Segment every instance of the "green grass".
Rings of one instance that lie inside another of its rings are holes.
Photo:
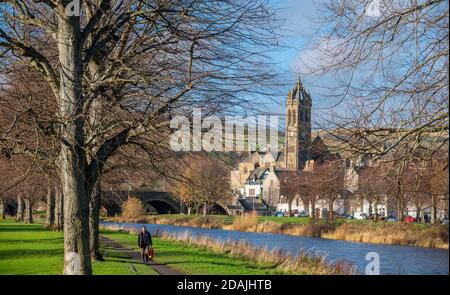
[[[59,232],[54,232],[44,229],[41,224],[23,224],[10,220],[0,221],[0,274],[29,275],[33,274],[48,275],[61,274],[63,267],[63,234]],[[104,262],[93,261],[93,274],[157,274],[152,269],[147,266],[134,262],[115,251],[109,249],[101,248],[101,251],[105,258]]]
[[[225,254],[220,254],[194,246],[184,244],[180,242],[169,241],[165,241],[158,238],[153,238],[155,253],[155,261],[166,264],[186,274],[201,275],[201,274],[222,275],[234,275],[232,274],[249,275],[280,274],[280,271],[275,270],[273,265],[256,263],[245,259],[232,257]],[[136,248],[136,235],[129,234],[125,232],[107,231],[102,231],[102,235],[129,247]]]
[[[265,221],[269,221],[279,223],[292,223],[305,224],[309,222],[309,217],[287,217],[267,216],[258,216],[258,219],[260,223]]]
[[[12,220],[0,221],[0,275],[31,275],[35,274],[44,275],[56,275],[62,273],[63,265],[63,234],[59,232],[54,232],[44,229],[41,224],[33,224],[29,225],[16,222]],[[255,263],[248,260],[233,257],[194,246],[186,245],[180,242],[164,241],[158,238],[154,238],[154,244],[157,262],[166,264],[186,274],[250,274],[254,275],[261,274],[280,274],[280,271],[275,270],[273,265]],[[102,247],[101,251],[105,259],[104,262],[92,261],[93,273],[99,275],[157,274],[152,269],[145,265],[132,261],[118,251]],[[131,248],[136,248],[136,236],[122,232],[102,231],[103,235]]]

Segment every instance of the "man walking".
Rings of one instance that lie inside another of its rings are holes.
[[[140,247],[141,253],[142,262],[144,263],[148,263],[148,259],[147,252],[149,247],[152,247],[152,240],[150,232],[148,232],[145,226],[142,226],[140,233],[138,235],[138,246]]]

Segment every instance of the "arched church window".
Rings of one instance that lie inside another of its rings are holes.
[[[287,126],[290,126],[291,124],[291,114],[289,110],[288,111],[287,122]]]
[[[292,110],[292,124],[295,125],[296,123],[296,117],[295,112],[296,111]]]

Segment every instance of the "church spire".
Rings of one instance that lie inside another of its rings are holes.
[[[298,101],[302,100],[302,98],[303,94],[302,96],[304,90],[302,84],[301,78],[299,74],[298,79],[296,85],[296,89],[297,89],[296,93],[296,97],[298,100]]]

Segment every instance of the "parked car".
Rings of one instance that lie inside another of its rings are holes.
[[[389,216],[385,218],[385,221],[388,222],[395,222],[399,220],[394,216]]]
[[[415,222],[416,220],[414,217],[410,216],[405,216],[403,220],[405,222]]]
[[[284,216],[283,212],[279,211],[275,213],[274,216],[277,217],[283,217]]]
[[[340,213],[339,218],[346,219],[352,219],[355,218],[351,215],[347,214],[341,214]]]
[[[293,209],[295,210],[291,210],[291,214],[290,215],[291,216],[297,217],[298,215],[298,209]],[[284,214],[285,217],[289,217],[289,213],[288,211],[285,211]]]
[[[299,217],[308,217],[309,215],[309,214],[306,210],[302,210],[301,212],[300,210]]]
[[[307,211],[303,210],[302,210],[298,212],[293,214],[294,217],[308,217],[309,215]]]
[[[356,212],[353,214],[353,218],[357,220],[365,220],[367,219],[367,215],[365,213],[361,212]]]
[[[447,218],[443,218],[445,219],[442,219],[441,223],[444,225],[449,225],[449,219]]]

